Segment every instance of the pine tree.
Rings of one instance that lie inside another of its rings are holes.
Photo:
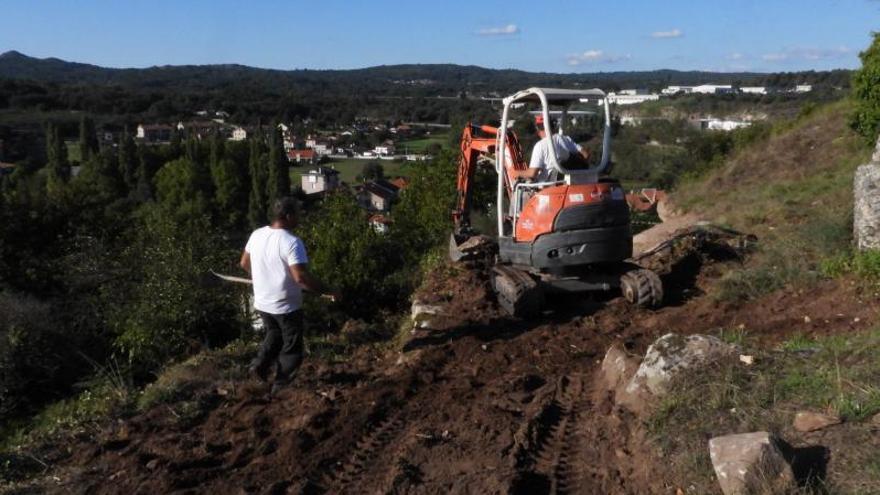
[[[117,158],[120,175],[127,190],[134,191],[137,186],[137,175],[138,161],[136,145],[126,126],[120,141]]]
[[[63,140],[60,135],[59,129],[54,125],[50,123],[46,127],[47,183],[46,181],[47,192],[50,196],[54,196],[60,193],[70,176],[70,169],[67,157],[67,151]]]
[[[267,202],[265,193],[267,180],[267,172],[263,158],[263,147],[262,136],[259,129],[256,134],[250,141],[249,169],[251,178],[251,186],[248,209],[248,220],[252,228],[256,228],[265,224],[266,220]]]
[[[92,119],[86,116],[83,116],[80,123],[79,144],[80,149],[81,163],[86,163],[93,156],[97,153],[99,146],[94,123]]]
[[[277,125],[273,124],[271,132],[270,146],[267,165],[268,171],[268,177],[266,194],[267,200],[267,206],[271,207],[278,198],[284,197],[290,194],[289,164],[284,152],[283,145],[283,140],[281,132]]]

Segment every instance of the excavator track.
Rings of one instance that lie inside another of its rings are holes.
[[[508,313],[519,318],[530,318],[538,315],[543,307],[544,303],[544,296],[542,288],[538,283],[529,273],[508,265],[497,265],[492,268],[492,286],[497,296],[499,305]]]

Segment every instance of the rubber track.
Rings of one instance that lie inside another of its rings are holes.
[[[514,316],[532,316],[528,313],[536,312],[540,309],[541,297],[534,279],[525,272],[506,265],[496,265],[493,270],[498,278],[503,278],[505,282],[501,284],[493,283],[499,304],[505,311]],[[518,314],[524,310],[526,310],[526,314]],[[525,298],[537,298],[529,301]]]

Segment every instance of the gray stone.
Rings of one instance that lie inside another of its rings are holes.
[[[417,301],[411,305],[411,318],[415,328],[429,329],[432,328],[435,320],[438,316],[442,314],[442,309],[440,306],[421,303]]]
[[[707,364],[739,355],[739,348],[712,336],[700,335],[683,336],[670,333],[659,338],[648,349],[642,362],[626,388],[628,394],[639,395],[645,392],[656,397],[665,394],[672,379],[682,372],[699,368]]]
[[[858,250],[875,249],[880,249],[880,162],[859,166],[855,173],[854,184],[854,237]]]
[[[795,487],[795,479],[791,467],[781,451],[778,439],[766,432],[753,432],[755,433],[736,434],[712,438],[709,442],[710,457],[723,495],[740,495],[756,493],[784,493]]]

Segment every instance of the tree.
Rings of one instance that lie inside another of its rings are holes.
[[[47,162],[46,167],[47,173],[46,182],[47,192],[49,196],[55,196],[60,193],[70,176],[70,169],[67,157],[67,151],[57,126],[50,123],[46,127],[46,150]]]
[[[362,168],[361,175],[364,181],[379,180],[384,179],[384,169],[380,163],[371,161],[365,164]]]
[[[209,213],[208,200],[200,186],[200,179],[197,174],[197,168],[189,159],[181,158],[164,164],[156,175],[156,195],[164,213],[175,220],[178,224],[186,225],[195,221]]]
[[[880,32],[873,34],[873,42],[866,50],[860,53],[860,58],[862,62],[862,67],[854,73],[852,80],[853,96],[856,101],[856,108],[851,120],[851,127],[868,140],[875,141],[880,131]]]
[[[92,119],[84,115],[81,120],[80,124],[79,145],[80,149],[81,163],[87,162],[98,151],[99,145],[94,123]]]
[[[136,147],[134,140],[126,128],[120,141],[118,152],[118,165],[121,177],[125,186],[128,191],[135,191],[137,184],[137,169],[139,164]]]
[[[214,188],[214,200],[218,218],[224,221],[226,226],[236,230],[242,226],[243,214],[243,207],[247,198],[245,177],[239,171],[239,167],[231,156],[226,156],[224,144],[220,136],[215,135],[211,142],[211,153],[210,168],[212,181]]]
[[[274,123],[272,126],[267,166],[268,170],[267,190],[266,192],[267,204],[270,208],[278,198],[286,196],[290,194],[289,164],[284,152],[281,130]]]
[[[258,132],[256,136],[250,140],[249,170],[251,178],[251,185],[248,208],[248,220],[252,228],[256,228],[265,224],[267,211],[266,186],[268,178],[268,172],[262,158],[263,152],[262,136]]]

